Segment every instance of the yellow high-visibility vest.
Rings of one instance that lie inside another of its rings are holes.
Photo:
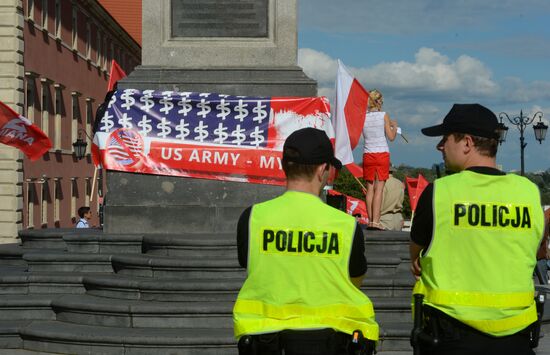
[[[276,332],[287,329],[319,329],[330,328],[349,334],[356,330],[361,330],[366,338],[378,341],[379,329],[374,319],[374,311],[370,299],[352,284],[348,268],[356,223],[353,217],[325,204],[316,196],[304,192],[288,191],[281,196],[269,201],[254,205],[251,212],[249,226],[248,276],[239,293],[233,312],[235,336]]]
[[[536,262],[536,252],[543,234],[544,222],[539,190],[535,185],[525,178],[513,174],[503,175],[478,174],[469,170],[436,180],[434,184],[434,233],[429,249],[424,251],[420,261],[422,275],[413,292],[425,294],[425,303],[478,330],[494,336],[503,336],[513,334],[525,328],[537,319],[534,297],[533,272]]]

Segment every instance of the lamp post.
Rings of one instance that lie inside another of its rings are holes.
[[[76,141],[72,144],[75,156],[78,160],[80,160],[84,158],[86,154],[86,149],[87,145],[86,141],[81,138],[81,133],[84,133],[91,141],[92,139],[86,132],[86,131],[79,127],[78,132],[78,137]]]
[[[527,145],[525,142],[524,136],[525,128],[533,123],[534,120],[538,118],[540,120],[532,127],[534,128],[535,138],[539,141],[540,145],[545,138],[548,127],[542,120],[543,113],[539,111],[534,114],[530,117],[528,116],[524,116],[521,109],[520,114],[521,115],[511,118],[504,112],[500,112],[499,117],[500,121],[498,130],[499,136],[499,144],[501,144],[505,141],[508,128],[502,121],[505,118],[512,124],[517,127],[520,133],[521,176],[523,176],[525,172],[524,165],[524,150]]]

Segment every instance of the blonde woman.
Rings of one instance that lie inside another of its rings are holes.
[[[370,91],[369,96],[368,110],[363,129],[364,144],[363,165],[363,176],[367,183],[366,203],[369,220],[369,229],[382,230],[384,229],[380,222],[380,214],[384,185],[389,176],[390,158],[389,149],[387,140],[393,141],[397,133],[397,122],[391,119],[387,113],[382,111],[383,97],[377,89]]]

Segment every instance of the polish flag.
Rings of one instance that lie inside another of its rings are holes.
[[[52,147],[52,143],[47,135],[35,125],[26,118],[20,115],[4,103],[0,102],[0,143],[2,143],[19,149],[32,161],[37,160]]]
[[[123,69],[119,66],[117,62],[113,59],[111,63],[111,68],[109,76],[108,88],[108,92],[109,91],[113,90],[117,82],[118,81],[123,78],[127,76]]]
[[[406,177],[406,184],[409,196],[411,209],[414,214],[418,201],[418,200],[424,190],[430,183],[419,173],[418,178],[414,178]]]
[[[336,82],[336,102],[333,123],[335,131],[335,156],[347,167],[354,162],[352,151],[357,145],[361,136],[367,110],[369,94],[363,87],[349,72],[342,62],[338,59],[338,70]],[[357,169],[347,169],[355,175],[357,174]]]

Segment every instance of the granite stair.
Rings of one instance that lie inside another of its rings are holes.
[[[238,265],[234,235],[227,233],[184,233],[176,235],[104,234],[99,230],[45,229],[20,231],[21,243],[0,246],[0,355],[3,350],[24,354],[238,354],[232,328],[232,307],[247,272]],[[381,326],[380,355],[410,354],[409,335],[412,325],[410,310],[410,294],[414,281],[408,270],[408,237],[407,233],[366,231],[366,254],[369,267],[361,288],[373,301],[377,319]]]

